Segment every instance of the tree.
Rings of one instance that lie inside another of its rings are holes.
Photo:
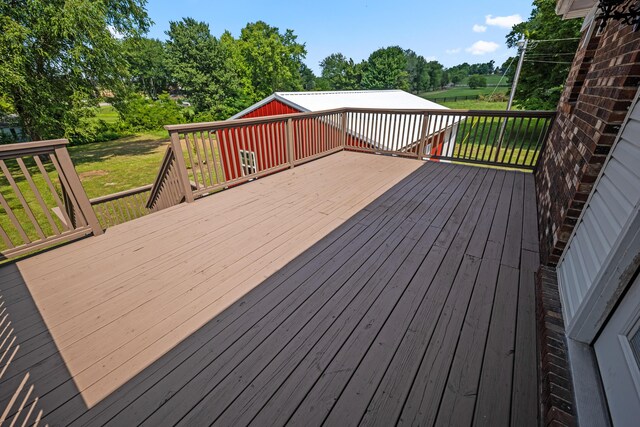
[[[468,81],[468,85],[471,89],[482,88],[486,87],[487,86],[487,82],[485,77],[477,74],[469,77]]]
[[[323,59],[320,63],[322,70],[321,75],[329,90],[352,90],[359,89],[361,85],[362,75],[360,67],[350,58],[348,60],[342,53],[334,53]]]
[[[133,37],[145,32],[151,24],[144,7],[147,0],[77,0],[72,2],[59,0],[13,0],[0,3],[0,90],[20,118],[21,125],[31,139],[56,138],[73,135],[83,119],[92,112],[87,106],[96,105],[101,89],[118,90],[122,84],[122,70],[127,69],[117,37]]]
[[[406,50],[405,54],[407,62],[407,70],[409,77],[410,92],[418,94],[417,93],[428,91],[430,83],[430,78],[427,66],[427,62],[423,56],[417,54],[411,50]]]
[[[364,67],[362,80],[362,84],[365,89],[397,89],[408,90],[410,85],[409,82],[409,74],[407,71],[407,60],[404,51],[398,46],[392,46],[374,51],[369,57]]]
[[[301,62],[300,67],[300,74],[302,82],[303,89],[307,91],[311,91],[315,90],[316,86],[316,82],[317,78],[311,69],[305,64]]]
[[[514,26],[512,31],[507,35],[507,45],[514,48],[520,40],[525,37],[530,40],[529,46],[515,95],[515,100],[517,105],[527,109],[555,109],[563,89],[573,55],[577,49],[578,40],[571,40],[580,36],[581,21],[577,20],[562,20],[555,12],[556,0],[533,0],[534,9],[529,20]],[[538,43],[534,40],[546,40]]]
[[[188,18],[178,22],[170,22],[170,29],[166,32],[169,37],[166,43],[167,55],[167,65],[173,78],[189,100],[202,119],[210,118],[217,119],[226,118],[249,104],[253,99],[247,70],[241,58],[233,37],[227,32],[223,34],[220,40],[211,35],[208,24]]]
[[[239,49],[248,69],[251,84],[255,92],[255,100],[261,99],[276,91],[301,90],[303,85],[300,73],[302,60],[306,57],[306,46],[297,42],[297,37],[292,30],[287,30],[282,34],[277,27],[272,27],[262,21],[254,22],[242,29],[239,41]]]
[[[167,59],[164,44],[160,40],[141,37],[127,38],[122,41],[122,47],[128,67],[131,83],[135,90],[142,92],[153,99],[157,99],[159,94],[168,90],[171,83],[171,77],[167,65]]]
[[[443,65],[436,61],[431,61],[426,64],[427,71],[429,75],[430,79],[429,85],[431,90],[436,90],[443,87]]]

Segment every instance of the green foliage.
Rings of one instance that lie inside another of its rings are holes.
[[[326,86],[326,90],[353,90],[361,88],[362,74],[361,66],[355,63],[351,58],[347,59],[342,53],[335,53],[328,56],[319,63],[322,69],[321,76]]]
[[[427,69],[430,79],[430,84],[429,86],[431,90],[435,90],[443,87],[443,66],[439,62],[435,61],[431,61],[426,64]]]
[[[146,31],[150,23],[144,8],[145,0],[77,0],[71,1],[53,0],[17,0],[0,3],[0,91],[19,115],[22,126],[32,139],[57,138],[73,133],[88,115],[87,106],[97,103],[100,88],[109,88],[115,91],[121,86],[124,62],[120,44],[112,32],[125,36],[134,36]]]
[[[161,129],[163,125],[176,124],[185,121],[185,110],[180,106],[166,94],[160,95],[156,101],[137,94],[131,94],[126,99],[114,101],[114,106],[118,111],[124,129],[137,132],[142,131]]]
[[[409,90],[413,93],[418,93],[423,92],[429,89],[431,81],[431,79],[427,62],[423,56],[417,55],[413,50],[406,50],[405,54],[407,62],[407,71],[409,75]]]
[[[403,50],[398,46],[392,46],[374,51],[369,57],[363,69],[362,86],[366,89],[397,89],[408,90],[410,85],[409,82],[409,74],[407,71],[407,59]]]
[[[461,84],[469,77],[473,75],[481,75],[485,76],[493,74],[497,69],[495,66],[495,61],[491,60],[486,63],[478,63],[474,64],[464,63],[448,68],[447,71],[451,82],[455,85]]]
[[[300,63],[300,73],[302,84],[303,90],[310,91],[315,90],[316,86],[316,77],[311,69],[304,63]]]
[[[292,30],[287,29],[284,33],[280,33],[279,28],[270,26],[261,20],[254,23],[250,23],[242,29],[238,44],[240,54],[246,65],[250,82],[254,92],[253,100],[259,100],[276,91],[294,91],[302,89],[302,82],[300,74],[302,60],[306,55],[305,45],[297,42],[297,37]]]
[[[141,92],[152,98],[156,99],[161,92],[168,92],[171,82],[171,75],[167,66],[167,59],[164,44],[160,40],[141,37],[126,38],[121,41],[123,51],[128,68],[131,83],[134,90]]]
[[[178,22],[170,22],[170,29],[166,32],[170,39],[166,42],[167,58],[167,66],[173,78],[192,104],[196,111],[217,119],[223,119],[236,112],[238,107],[248,104],[251,100],[251,89],[233,39],[229,33],[224,33],[220,40],[211,35],[208,24],[188,18]]]
[[[468,85],[471,89],[482,88],[487,86],[487,81],[485,77],[480,75],[473,75],[469,77],[468,81]]]
[[[555,109],[564,86],[568,73],[573,54],[577,50],[578,40],[566,40],[536,43],[536,40],[571,39],[579,37],[581,24],[580,20],[562,20],[555,12],[556,0],[533,0],[534,9],[529,20],[515,26],[507,36],[507,45],[514,48],[520,40],[525,37],[530,40],[521,75],[515,95],[516,104],[527,109]],[[511,81],[515,70],[515,65],[509,72]]]

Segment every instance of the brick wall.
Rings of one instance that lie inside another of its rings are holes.
[[[637,90],[640,79],[640,31],[634,32],[633,27],[610,20],[603,32],[585,30],[567,80],[566,86],[559,103],[557,119],[552,128],[535,174],[539,219],[541,260],[544,265],[556,265],[569,238]]]
[[[571,372],[568,361],[567,346],[557,281],[555,269],[542,266],[536,275],[536,312],[538,332],[538,348],[540,407],[541,426],[565,426],[572,427],[577,425],[575,411]]]

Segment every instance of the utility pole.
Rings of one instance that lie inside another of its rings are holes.
[[[514,98],[525,56],[526,51],[528,44],[528,40],[525,38],[521,45],[520,57],[517,66],[514,77],[510,94],[506,110],[510,112],[513,102]],[[497,148],[494,157],[494,161],[498,162],[498,158],[506,129],[506,126],[508,121],[508,117],[506,117],[502,123],[499,135],[498,140]]]
[[[522,44],[519,61],[516,69],[514,79],[512,85],[511,91],[507,106],[507,111],[511,110],[516,90],[518,83],[526,52],[528,44],[528,40],[525,38]]]

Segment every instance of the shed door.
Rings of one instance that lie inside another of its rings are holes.
[[[640,419],[640,277],[636,279],[606,325],[594,345],[611,416],[615,426],[637,426]]]

